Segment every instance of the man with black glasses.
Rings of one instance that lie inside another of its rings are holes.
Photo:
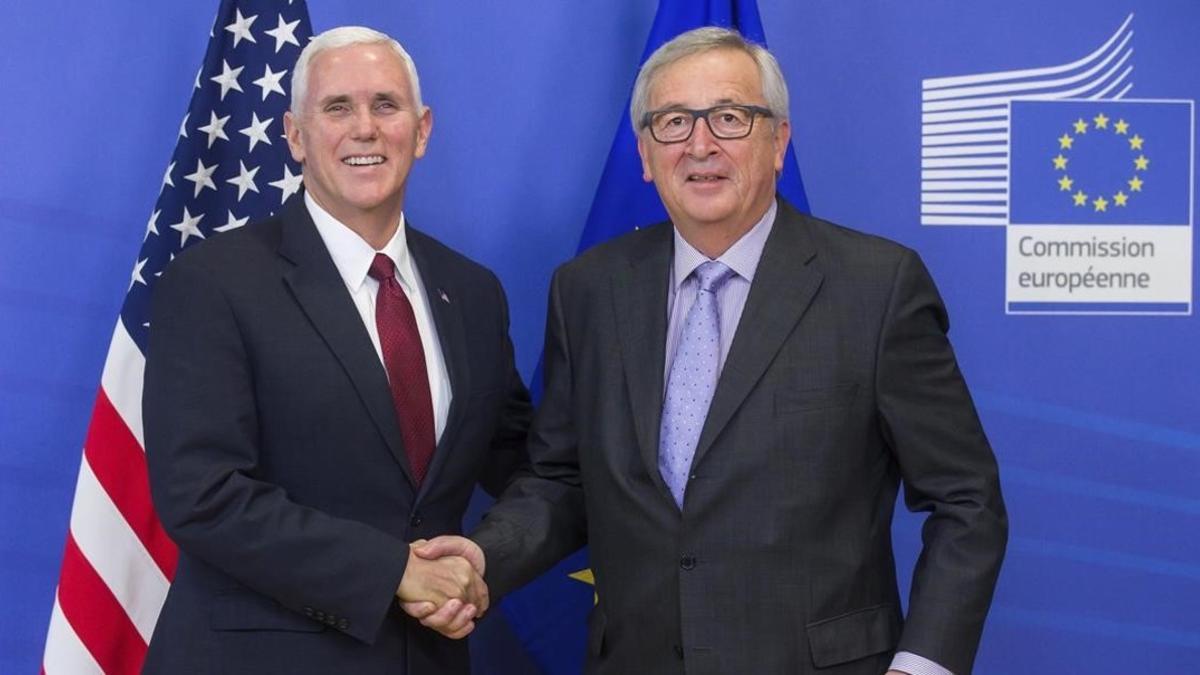
[[[894,243],[800,214],[775,194],[790,135],[787,89],[774,57],[731,30],[704,28],[681,35],[654,52],[637,77],[631,107],[645,179],[654,182],[671,220],[596,247],[558,270],[552,284],[545,350],[545,395],[529,439],[533,474],[512,484],[471,539],[440,538],[417,552],[424,557],[455,553],[486,559],[486,579],[494,598],[521,584],[582,544],[589,543],[599,602],[590,619],[588,673],[879,674],[889,670],[917,675],[970,672],[1005,548],[1007,524],[995,462],[948,341],[946,309],[917,254]],[[906,617],[902,615],[889,529],[901,479],[909,509],[928,512]]]

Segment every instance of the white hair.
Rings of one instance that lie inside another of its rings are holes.
[[[368,45],[379,44],[389,46],[401,60],[406,68],[411,85],[413,100],[419,115],[424,109],[421,99],[419,79],[414,61],[404,48],[394,39],[383,33],[369,28],[358,26],[343,26],[328,30],[312,38],[302,51],[297,60],[292,73],[291,98],[290,109],[293,115],[298,115],[308,87],[309,67],[314,57],[327,50],[362,44]]]
[[[630,110],[631,121],[635,134],[644,128],[644,115],[648,111],[650,91],[655,79],[664,68],[687,57],[709,51],[725,49],[741,51],[755,60],[760,77],[760,83],[767,107],[772,113],[775,123],[789,119],[789,102],[787,86],[777,60],[763,46],[745,39],[738,31],[712,26],[699,28],[680,34],[654,51],[641,68],[636,79],[631,99]]]

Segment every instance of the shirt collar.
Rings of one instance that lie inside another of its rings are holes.
[[[316,227],[338,271],[348,288],[354,293],[361,289],[377,251],[361,237],[322,208],[309,194],[304,192],[305,203]],[[394,262],[398,281],[411,292],[415,288],[412,283],[413,275],[407,244],[405,218],[402,211],[396,232],[380,252],[389,256]]]
[[[773,226],[777,212],[777,202],[772,200],[770,206],[758,222],[717,259],[729,267],[740,277],[752,282],[764,248]],[[672,290],[676,291],[695,269],[710,259],[687,242],[676,228],[673,228],[674,244],[674,252],[672,274]]]

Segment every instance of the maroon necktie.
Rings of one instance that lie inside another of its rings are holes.
[[[379,338],[395,411],[415,483],[419,486],[425,476],[434,450],[434,421],[428,373],[421,339],[412,305],[395,277],[394,262],[385,254],[377,253],[367,274],[379,282],[376,304],[376,319]]]

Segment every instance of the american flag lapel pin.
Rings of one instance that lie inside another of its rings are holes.
[[[438,291],[440,298],[444,303],[449,304],[450,300],[447,294],[443,289],[439,288]]]

